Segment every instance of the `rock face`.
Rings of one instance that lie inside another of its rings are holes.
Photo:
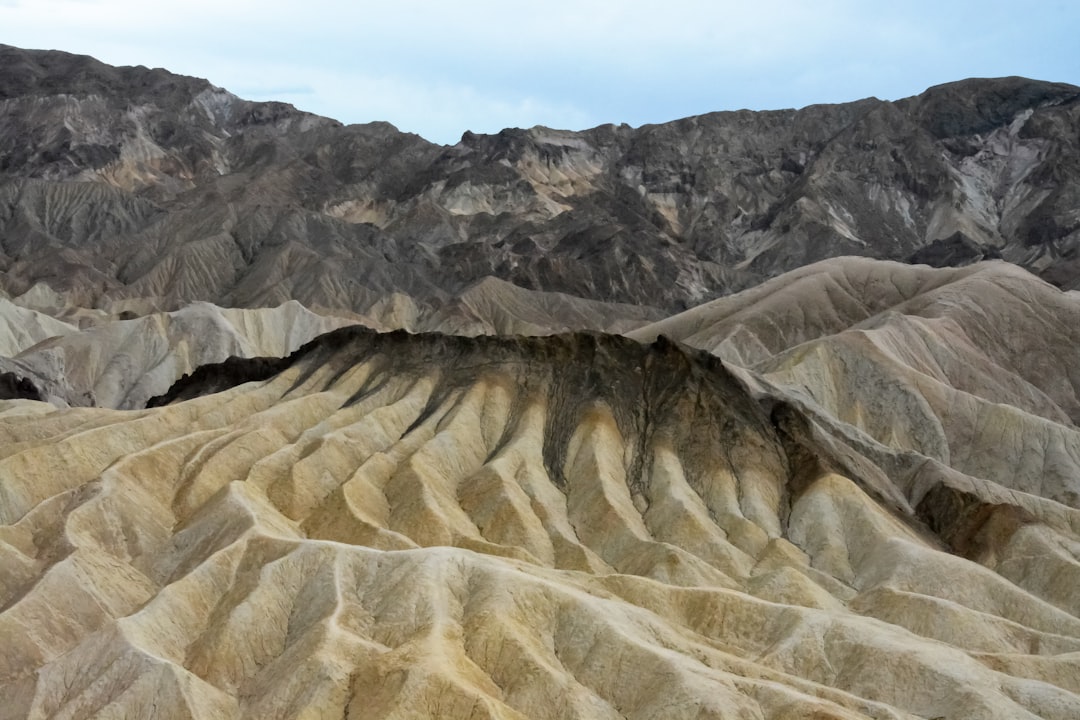
[[[455,147],[438,147],[383,123],[347,127],[279,104],[246,102],[204,81],[143,68],[111,68],[86,57],[2,47],[0,87],[0,287],[17,296],[43,285],[73,305],[121,310],[173,310],[194,299],[245,308],[296,299],[309,307],[367,312],[404,293],[424,318],[482,279],[493,276],[523,288],[673,311],[812,262],[839,255],[936,262],[1003,257],[1065,288],[1077,287],[1080,228],[1080,88],[1014,78],[961,81],[895,103],[875,100],[783,111],[716,113],[638,129],[606,126],[577,133],[538,128],[482,136],[466,133]]]
[[[952,397],[953,427],[975,426],[1000,459],[1022,448],[1017,466],[1041,468],[1044,475],[988,471],[971,457],[946,456],[899,434],[883,443],[871,427],[829,416],[775,380],[791,363],[763,377],[661,339],[650,345],[605,335],[475,339],[346,328],[318,338],[284,361],[203,368],[174,392],[187,400],[144,411],[57,410],[26,400],[0,402],[0,559],[6,570],[0,596],[0,717],[236,717],[645,718],[1074,718],[1080,711],[1080,644],[1076,429],[1070,422]],[[946,283],[931,270],[910,302]],[[897,404],[896,413],[917,413],[914,403]],[[1049,313],[1037,294],[1024,300]]]

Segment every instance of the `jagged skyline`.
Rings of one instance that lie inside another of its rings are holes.
[[[278,100],[349,123],[384,120],[436,142],[453,145],[465,130],[493,133],[505,127],[549,126],[575,130],[610,122],[642,125],[716,110],[785,108],[874,97],[894,99],[918,93],[929,86],[963,78],[1013,75],[1080,84],[1080,57],[1072,49],[1080,11],[1065,3],[1045,3],[1031,9],[1004,2],[904,3],[884,8],[846,1],[806,4],[783,0],[744,4],[672,0],[660,12],[645,3],[559,2],[517,7],[482,0],[434,6],[414,1],[376,7],[323,0],[306,3],[157,3],[151,9],[127,0],[48,0],[40,1],[0,0],[3,41],[26,48],[59,49],[89,54],[111,64],[156,66],[206,78],[251,100]]]

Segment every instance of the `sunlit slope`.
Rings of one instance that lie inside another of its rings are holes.
[[[1016,489],[842,432],[777,394],[755,392],[714,358],[663,342],[648,346],[615,337],[582,335],[521,339],[380,335],[350,328],[322,337],[289,360],[204,369],[176,393],[192,399],[146,411],[66,410],[25,401],[0,404],[0,698],[0,717],[114,717],[621,718],[1073,718],[1080,714],[1080,602],[1077,595],[1080,513],[1031,489]]]

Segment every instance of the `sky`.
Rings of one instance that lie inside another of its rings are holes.
[[[466,130],[491,134],[505,127],[544,126],[577,130],[606,123],[648,124],[719,110],[788,108],[874,97],[891,100],[916,94],[933,85],[969,77],[1021,76],[1080,85],[1080,2],[1043,0],[1032,3],[985,1],[769,0],[660,0],[655,2],[582,0],[458,0],[454,2],[295,0],[0,0],[0,44],[87,54],[113,65],[143,65],[201,77],[248,100],[277,100],[351,124],[381,120],[441,144],[455,144]]]

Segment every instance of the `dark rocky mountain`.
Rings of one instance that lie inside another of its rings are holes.
[[[442,312],[463,290],[491,276],[528,289],[671,310],[693,305],[822,258],[849,254],[942,265],[1001,257],[1068,289],[1080,286],[1080,88],[1017,78],[960,81],[894,103],[875,99],[792,110],[716,113],[640,128],[608,125],[580,132],[508,129],[494,136],[466,133],[454,147],[438,146],[382,123],[346,126],[281,104],[247,102],[205,81],[140,67],[115,69],[87,57],[0,47],[0,285],[12,297],[27,293],[110,310],[175,309],[196,298],[228,306],[261,306],[296,298],[308,306],[367,312],[403,293],[424,313]]]

